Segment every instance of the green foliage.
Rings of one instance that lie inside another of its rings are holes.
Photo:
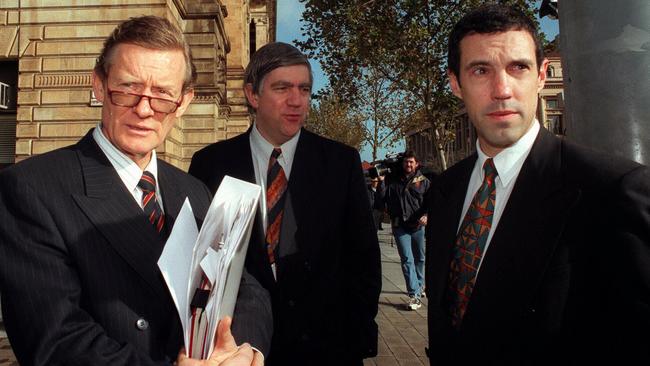
[[[365,135],[362,117],[351,109],[350,106],[344,103],[335,95],[324,92],[319,96],[319,103],[312,103],[311,111],[309,116],[306,121],[305,127],[309,130],[320,135],[343,143],[353,147],[359,150],[364,141]]]
[[[487,2],[483,0],[301,0],[305,5],[302,30],[306,40],[295,42],[311,57],[317,58],[328,76],[332,91],[351,107],[367,109],[369,88],[379,79],[385,86],[385,91],[403,98],[404,115],[395,117],[390,123],[382,124],[397,138],[403,138],[406,131],[431,126],[435,129],[434,143],[441,151],[447,137],[454,135],[445,131],[460,105],[450,92],[446,72],[447,37],[453,25],[469,10]],[[524,10],[534,19],[534,0],[506,0],[500,2],[514,5]],[[440,159],[444,160],[444,150],[440,152]],[[386,139],[383,143],[390,144],[391,139]]]

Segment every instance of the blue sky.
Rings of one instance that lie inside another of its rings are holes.
[[[301,16],[305,6],[297,0],[277,0],[277,22],[276,39],[279,41],[290,43],[297,39],[302,39],[301,30]],[[327,79],[322,70],[319,63],[314,60],[310,60],[314,75],[314,91],[317,91],[327,84]],[[540,21],[542,30],[550,41],[558,34],[558,21],[545,17]],[[391,151],[379,151],[379,158],[383,157],[386,153],[399,152],[405,148],[403,142]],[[369,162],[372,158],[371,152],[364,147],[361,151],[361,159]],[[538,7],[540,2],[538,0]]]

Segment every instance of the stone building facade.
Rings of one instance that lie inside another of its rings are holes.
[[[134,16],[151,15],[166,17],[180,26],[190,43],[198,74],[198,82],[195,91],[196,96],[185,115],[179,120],[164,143],[157,150],[161,158],[183,169],[187,169],[193,153],[207,144],[239,134],[248,128],[250,121],[242,89],[243,72],[253,51],[275,38],[276,0],[5,0],[0,3],[0,93],[0,167],[61,147],[73,144],[100,121],[101,105],[93,97],[91,89],[91,72],[105,38],[119,22]],[[6,105],[1,104],[6,96]]]

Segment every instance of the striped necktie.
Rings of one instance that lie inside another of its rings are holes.
[[[491,227],[495,203],[495,179],[498,174],[494,165],[493,158],[488,158],[483,165],[484,173],[484,180],[473,198],[459,230],[454,246],[453,257],[451,262],[448,292],[452,325],[457,329],[459,328],[466,310],[475,284],[478,267],[484,254],[484,250]]]
[[[267,213],[267,224],[266,239],[267,251],[271,265],[275,263],[275,250],[279,242],[285,194],[287,187],[287,179],[283,169],[277,159],[282,153],[280,148],[275,148],[270,156],[267,177],[266,201]]]
[[[157,232],[160,233],[164,226],[165,216],[156,198],[156,180],[152,173],[145,170],[137,186],[142,189],[143,193],[142,200],[142,204],[143,210],[148,219],[154,227]]]

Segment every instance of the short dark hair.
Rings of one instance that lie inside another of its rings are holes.
[[[244,89],[248,83],[252,85],[252,90],[255,94],[259,94],[261,86],[265,76],[276,68],[287,66],[303,65],[308,68],[310,77],[310,83],[313,83],[313,77],[311,67],[307,57],[295,47],[289,44],[280,42],[273,42],[265,45],[257,50],[252,56],[250,61],[245,70],[244,77]],[[252,107],[249,104],[249,109]]]
[[[192,88],[196,80],[196,69],[192,59],[190,48],[181,30],[167,19],[155,16],[143,16],[139,17],[133,17],[119,24],[105,41],[102,51],[97,59],[94,71],[102,80],[106,80],[111,64],[114,51],[119,44],[131,44],[149,49],[160,50],[179,50],[183,52],[185,61],[185,74],[183,84],[183,90],[184,92]]]
[[[475,9],[471,11],[461,18],[455,25],[450,34],[448,44],[448,68],[456,77],[460,78],[460,43],[465,36],[477,33],[480,34],[486,34],[504,32],[511,30],[523,30],[529,33],[533,39],[535,46],[535,54],[538,69],[543,62],[544,56],[543,49],[535,23],[525,14],[519,10],[509,6],[498,4],[488,4]]]
[[[411,158],[415,159],[416,162],[420,162],[419,161],[416,154],[414,150],[406,150],[402,155],[403,160]]]

